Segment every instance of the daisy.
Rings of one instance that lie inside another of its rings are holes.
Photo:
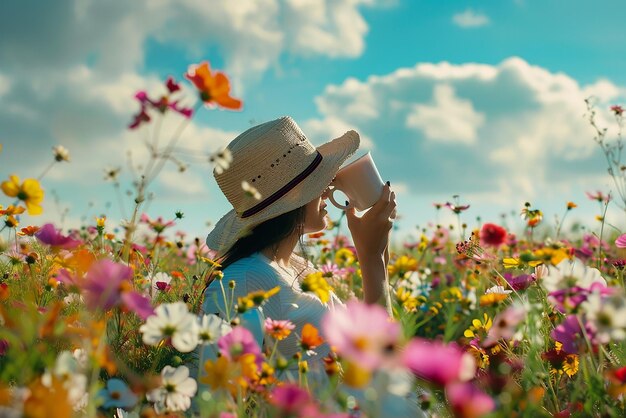
[[[143,336],[143,341],[145,344],[155,346],[165,339],[171,339],[172,346],[181,352],[190,352],[195,349],[198,343],[198,323],[196,317],[188,311],[187,305],[183,302],[174,302],[176,303],[163,304],[157,307],[154,315],[148,317],[146,323],[142,325],[139,329]]]
[[[148,392],[146,395],[147,400],[154,403],[155,410],[159,414],[165,412],[186,411],[191,405],[191,399],[195,394],[197,390],[197,383],[193,378],[189,377],[189,369],[185,366],[179,366],[177,369],[170,366],[165,366],[161,373],[162,382],[161,386]]]

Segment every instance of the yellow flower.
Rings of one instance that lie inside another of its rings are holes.
[[[346,366],[343,378],[344,383],[351,387],[358,388],[362,388],[370,382],[372,376],[371,372],[365,369],[361,368],[353,363],[349,362]]]
[[[107,216],[103,216],[99,218],[97,216],[96,221],[96,226],[99,228],[103,228],[105,227],[106,217]]]
[[[26,179],[21,185],[19,177],[15,175],[11,175],[8,181],[1,182],[0,187],[5,194],[10,197],[15,197],[25,203],[29,214],[32,215],[37,215],[41,214],[43,210],[40,204],[43,200],[44,196],[44,192],[37,180],[32,178]]]
[[[484,306],[490,306],[494,304],[496,304],[504,300],[508,297],[508,294],[504,293],[498,293],[494,292],[492,293],[488,293],[480,296],[479,300],[479,304],[481,307]]]
[[[239,297],[237,301],[237,309],[238,313],[243,313],[250,309],[260,306],[265,300],[276,294],[280,291],[280,287],[277,286],[267,291],[263,290],[254,291],[242,297]]]
[[[447,303],[451,303],[463,300],[463,296],[461,291],[459,287],[451,287],[442,291],[440,296],[442,301]]]
[[[407,311],[412,312],[416,310],[417,306],[421,305],[420,301],[414,296],[412,296],[411,292],[402,287],[399,287],[396,292],[396,299]]]
[[[486,336],[489,330],[492,326],[492,320],[485,312],[482,321],[477,318],[472,321],[472,325],[467,329],[465,330],[464,335],[466,338],[482,337]]]
[[[535,251],[534,256],[539,259],[548,261],[549,260],[551,264],[556,266],[562,261],[567,258],[571,258],[569,253],[566,248],[553,248],[547,247]]]
[[[397,274],[399,278],[404,278],[410,274],[410,272],[417,270],[417,260],[411,257],[404,255],[398,258],[393,264],[388,266],[389,277],[391,277]]]
[[[340,248],[335,254],[335,263],[340,266],[350,265],[354,263],[355,259],[354,253],[349,249],[347,248]]]
[[[304,279],[301,284],[302,291],[307,292],[315,293],[323,303],[327,303],[330,299],[330,293],[333,289],[327,282],[324,278],[322,272],[316,272],[307,275]]]

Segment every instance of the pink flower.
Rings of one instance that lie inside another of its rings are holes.
[[[455,213],[458,214],[466,210],[471,206],[469,205],[459,205],[448,202],[445,203],[447,204],[443,205],[448,208]]]
[[[595,200],[599,202],[608,202],[611,198],[610,193],[609,195],[605,195],[600,191],[596,191],[595,193],[587,192],[585,192],[587,196],[590,200]]]
[[[505,242],[507,235],[506,229],[498,225],[491,223],[485,223],[482,227],[479,234],[480,242],[486,245],[490,246],[497,247],[501,245]]]
[[[500,313],[494,318],[492,327],[490,328],[487,336],[483,344],[486,347],[492,346],[500,340],[504,340],[507,341],[512,339],[517,329],[518,324],[526,318],[526,310],[519,306],[513,305]]]
[[[328,313],[322,318],[321,327],[324,335],[329,344],[335,347],[340,354],[347,359],[357,364],[363,369],[372,370],[382,365],[394,361],[395,347],[397,346],[401,331],[400,325],[392,321],[383,307],[374,304],[370,305],[356,300],[351,300],[346,305],[345,309],[336,309]]]
[[[133,270],[125,265],[119,264],[108,259],[104,259],[94,263],[87,273],[82,285],[86,305],[93,310],[101,309],[107,311],[121,304],[130,310],[136,313],[144,320],[153,313],[149,300],[143,296],[132,290],[132,285],[131,280],[133,276]]]
[[[72,249],[82,244],[82,241],[72,239],[71,237],[62,235],[55,228],[53,224],[49,223],[42,226],[36,234],[35,232],[35,237],[40,241],[45,244],[50,246],[54,249]]]
[[[218,346],[221,354],[231,361],[235,361],[245,354],[254,354],[257,358],[260,366],[261,356],[261,352],[260,348],[251,332],[242,326],[237,326],[229,333],[221,337],[218,341]]]
[[[622,106],[618,105],[612,105],[610,108],[611,111],[617,116],[622,116],[623,112],[624,114],[624,109]]]
[[[176,225],[174,221],[169,221],[165,222],[162,217],[158,217],[158,218],[153,220],[149,218],[147,214],[143,213],[140,218],[140,222],[148,224],[152,230],[158,234],[162,233],[166,228]]]
[[[584,335],[583,334],[578,317],[575,315],[568,315],[561,324],[556,327],[550,334],[551,337],[562,344],[562,350],[569,354],[578,354],[585,345]],[[585,330],[589,337],[592,339],[594,333],[593,329],[589,324],[585,323]]]
[[[462,350],[454,344],[446,345],[440,342],[427,340],[419,338],[413,338],[406,347],[403,356],[403,364],[408,368],[417,376],[423,379],[441,386],[446,386],[452,383],[468,381],[474,377],[476,370],[476,364],[472,355]]]
[[[446,395],[455,417],[462,418],[470,418],[481,417],[495,409],[495,403],[493,399],[472,384],[468,383],[454,383],[446,387]]]
[[[626,248],[626,234],[622,234],[615,240],[615,244],[617,248]]]
[[[289,415],[300,416],[300,411],[312,403],[313,401],[309,393],[304,389],[295,384],[288,383],[277,387],[272,392],[270,396],[270,403],[279,407],[284,415]]]

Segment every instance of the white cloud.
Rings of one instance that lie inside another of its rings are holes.
[[[406,121],[407,127],[423,131],[428,140],[440,140],[444,142],[457,142],[467,144],[472,144],[476,141],[477,131],[484,123],[485,119],[484,115],[475,111],[470,100],[462,100],[455,96],[454,89],[449,85],[435,85],[433,95],[433,103],[425,105],[419,104],[414,105],[412,112],[408,114]]]
[[[0,97],[4,95],[9,91],[10,87],[10,83],[9,78],[0,73]]]
[[[597,96],[597,119],[600,126],[616,127],[607,107],[626,98],[626,87],[603,80],[584,86],[566,74],[552,72],[513,56],[497,65],[434,63],[420,63],[411,68],[401,68],[389,74],[372,76],[363,81],[350,79],[339,85],[328,86],[322,95],[316,98],[320,118],[314,120],[318,127],[327,123],[354,129],[372,139],[377,150],[377,164],[384,177],[406,184],[407,194],[417,196],[436,194],[474,196],[482,201],[500,205],[520,199],[556,198],[555,189],[560,195],[579,192],[576,185],[589,178],[604,182],[606,171],[601,153],[593,139],[593,131],[585,117],[585,100],[591,93]],[[366,97],[367,112],[353,112],[353,106],[360,106]],[[611,129],[608,135],[609,140],[615,137],[616,129]]]
[[[453,15],[452,19],[453,23],[460,27],[465,28],[474,28],[484,26],[489,24],[490,20],[488,16],[483,13],[477,12],[469,8],[463,12]]]

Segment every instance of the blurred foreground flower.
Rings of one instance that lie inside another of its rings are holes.
[[[185,366],[181,366],[176,369],[170,366],[165,366],[161,373],[162,382],[161,386],[148,392],[146,395],[147,400],[156,404],[154,406],[157,413],[161,414],[167,412],[186,411],[191,405],[191,399],[195,394],[197,390],[197,384],[195,380],[189,376],[189,369]]]
[[[139,330],[143,335],[143,341],[145,344],[155,346],[165,339],[169,339],[173,347],[179,351],[185,353],[193,351],[197,346],[199,341],[198,328],[196,316],[189,312],[186,303],[182,302],[168,303],[160,305],[155,309],[155,313],[147,318],[146,323],[141,326]]]
[[[83,243],[79,240],[75,240],[69,236],[65,236],[55,229],[54,224],[48,223],[42,227],[34,234],[37,239],[43,243],[50,246],[54,249],[65,249],[67,250],[75,248]]]
[[[29,178],[24,180],[24,182],[20,184],[20,180],[18,176],[14,175],[10,175],[9,180],[1,183],[0,187],[5,194],[10,197],[14,197],[24,202],[26,205],[29,215],[40,215],[43,211],[41,204],[44,198],[44,192],[39,183],[36,179]]]
[[[137,395],[130,390],[124,381],[116,378],[112,378],[107,381],[106,387],[100,390],[97,396],[102,403],[102,408],[108,409],[109,408],[117,408],[128,409],[132,407],[137,403],[138,399]]]

